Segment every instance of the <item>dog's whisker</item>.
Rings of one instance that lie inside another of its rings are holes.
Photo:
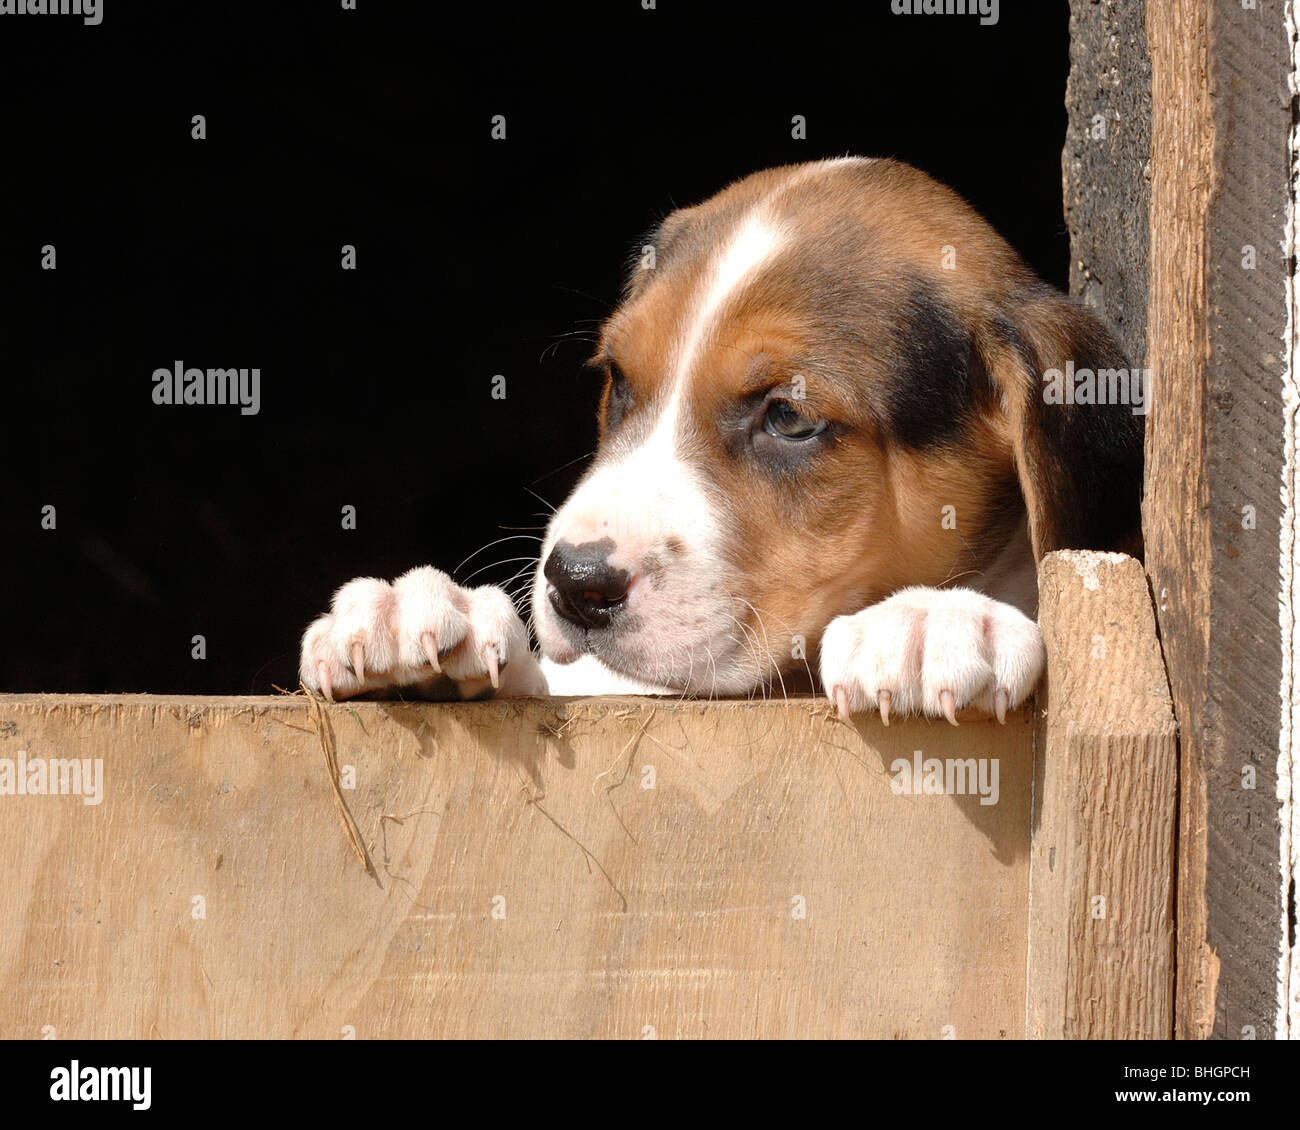
[[[479,554],[495,546],[511,540],[531,540],[541,542],[542,538],[536,535],[520,533],[499,538],[475,550],[454,567],[450,572],[454,574],[458,572],[471,560]]]
[[[764,647],[770,664],[770,670],[776,677],[780,684],[783,700],[788,704],[789,698],[779,664],[769,644],[766,626],[758,609],[750,602],[744,598],[737,598],[753,612],[757,623],[763,634]],[[766,682],[771,684],[771,679],[768,675]]]
[[[754,664],[756,679],[761,680],[765,667],[760,658],[759,645],[757,633],[740,619],[733,614],[729,613],[731,620],[742,630],[743,638],[736,641],[745,647],[751,656]],[[729,599],[736,600],[735,596],[730,596]],[[750,687],[751,697],[754,688]],[[768,658],[770,662],[771,657],[769,652]]]
[[[674,650],[684,654],[689,663],[688,669],[682,681],[681,693],[678,699],[679,703],[686,697],[691,686],[695,662],[695,651],[688,646],[684,648],[680,646]]]
[[[732,615],[732,619],[745,635],[744,644],[752,659],[755,671],[762,673],[763,665],[760,659],[757,636],[753,631],[738,618]],[[748,700],[752,701],[755,686],[751,686],[748,693]]]
[[[532,480],[532,484],[534,485],[562,471],[575,464],[591,457],[596,453],[592,451],[578,456]]]
[[[525,486],[525,490],[544,505],[547,509],[546,514],[540,516],[554,515],[557,508],[536,492]]]
[[[510,594],[517,609],[521,598],[526,598],[530,593],[532,583],[530,574],[534,571],[529,567],[535,564],[535,559],[530,558],[525,565],[500,586],[510,592],[508,586],[529,574],[528,581],[521,589],[519,594]]]
[[[552,289],[559,291],[576,295],[589,300],[604,309],[607,305],[607,299],[602,299],[587,292],[576,288],[557,283],[552,285]],[[603,319],[592,319],[593,324],[599,324]]]
[[[534,563],[536,559],[532,557],[523,557],[521,556],[495,561],[481,567],[473,572],[460,583],[465,584],[483,572],[513,563],[524,562],[530,564]]]
[[[593,347],[597,345],[599,339],[597,335],[588,331],[573,331],[572,333],[555,335],[555,339],[548,343],[539,355],[539,361],[545,361],[549,355],[555,355],[561,346],[569,344],[582,343]]]
[[[795,633],[790,631],[790,625],[781,617],[765,609],[760,609],[746,601],[761,623],[764,615],[774,619],[782,630],[787,633],[788,637],[793,640]],[[817,683],[817,679],[812,670],[807,657],[807,651],[806,646],[803,650],[802,662],[809,679],[809,685],[815,690]],[[782,688],[784,693],[784,683],[782,679]]]
[[[984,571],[975,569],[970,569],[954,574],[950,571],[940,583],[937,587],[942,587],[948,585],[951,581],[960,579],[967,576],[982,576]]]

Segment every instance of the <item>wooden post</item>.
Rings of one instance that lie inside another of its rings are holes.
[[[1176,730],[1146,579],[1139,562],[1122,554],[1072,553],[1049,554],[1040,568],[1041,614],[1050,671],[1036,754],[1033,849],[1031,862],[1028,1034],[1048,1038],[1171,1038],[1173,1031],[1173,887],[1177,749]]]
[[[1147,0],[1146,27],[1152,66],[1152,161],[1148,367],[1153,370],[1144,512],[1146,554],[1181,737],[1180,840],[1178,886],[1178,1033],[1188,1037],[1267,1038],[1287,1032],[1288,906],[1282,812],[1288,803],[1290,694],[1279,698],[1295,660],[1294,640],[1282,637],[1290,601],[1286,539],[1295,519],[1285,500],[1287,430],[1294,427],[1294,407],[1287,404],[1291,179],[1292,65],[1286,3],[1274,0],[1245,5],[1239,0]]]

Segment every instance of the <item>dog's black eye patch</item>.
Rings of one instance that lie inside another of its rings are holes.
[[[921,450],[956,441],[980,406],[991,396],[992,384],[975,348],[974,337],[954,312],[937,296],[932,285],[916,281],[907,293],[897,325],[894,362],[885,399],[885,415],[889,431],[906,447]]]

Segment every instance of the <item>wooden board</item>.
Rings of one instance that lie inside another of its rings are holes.
[[[449,705],[365,703],[325,708],[327,735],[356,788],[342,791],[377,873],[367,876],[336,815],[314,710],[304,699],[0,696],[0,756],[103,758],[104,800],[95,806],[71,796],[1,797],[0,851],[10,863],[0,890],[0,1037],[129,1037],[433,1037],[1019,1037],[1024,1021],[1032,718],[1022,712],[1008,721],[844,726],[820,703],[660,704],[644,700],[561,700]],[[998,757],[999,802],[985,807],[976,796],[902,796],[891,791],[888,763],[922,748],[928,757]]]

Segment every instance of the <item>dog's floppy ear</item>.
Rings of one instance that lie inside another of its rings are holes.
[[[1130,369],[1116,340],[1097,318],[1068,297],[1044,286],[1025,292],[1023,302],[987,320],[980,333],[980,354],[1001,398],[1009,426],[1019,482],[1027,508],[1035,558],[1057,549],[1117,550],[1141,555],[1140,508],[1142,489],[1144,421],[1150,390],[1145,371]]]

